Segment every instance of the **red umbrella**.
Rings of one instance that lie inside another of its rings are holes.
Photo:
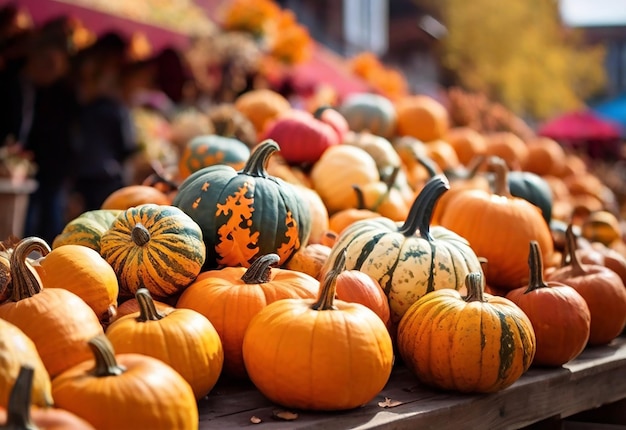
[[[547,137],[560,141],[569,142],[577,142],[607,140],[614,140],[619,139],[621,132],[620,126],[616,123],[609,121],[598,116],[590,110],[584,110],[567,113],[551,120],[542,125],[538,130],[538,134]]]

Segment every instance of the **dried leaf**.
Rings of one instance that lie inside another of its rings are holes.
[[[258,424],[262,422],[262,421],[259,417],[255,416],[253,416],[250,418],[250,422],[254,424]]]
[[[298,418],[298,414],[294,412],[284,410],[276,409],[274,410],[273,411],[273,417],[283,420],[288,421],[292,421],[297,419]]]
[[[391,398],[385,397],[385,400],[381,402],[378,402],[378,406],[384,408],[390,408],[398,406],[402,404],[402,402],[390,399]]]

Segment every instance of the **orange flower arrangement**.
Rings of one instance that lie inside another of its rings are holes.
[[[352,58],[350,62],[351,70],[366,81],[375,89],[385,96],[393,100],[406,96],[408,93],[408,85],[403,74],[396,70],[384,66],[376,56],[376,55],[370,52],[364,52]]]
[[[225,31],[243,31],[251,33],[260,38],[266,35],[269,29],[268,27],[279,17],[281,10],[279,6],[271,0],[236,0],[225,3],[222,13],[222,26]]]
[[[307,29],[298,23],[295,16],[291,10],[282,10],[278,18],[270,41],[270,54],[285,63],[290,64],[294,64],[304,62],[310,58],[312,50],[312,40]]]

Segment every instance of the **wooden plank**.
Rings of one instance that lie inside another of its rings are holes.
[[[490,395],[464,395],[434,390],[424,386],[404,367],[396,367],[385,389],[372,401],[363,407],[352,411],[335,413],[319,413],[298,411],[298,420],[288,422],[272,419],[272,411],[278,407],[267,400],[250,385],[219,388],[199,404],[201,429],[225,429],[252,426],[258,429],[325,429],[431,429],[460,428],[485,429],[517,429],[554,416],[566,417],[576,413],[626,398],[626,338],[618,338],[609,346],[588,348],[579,358],[558,369],[532,368],[509,388]],[[386,398],[399,402],[398,406],[391,408],[383,408],[378,405]],[[263,421],[258,424],[251,424],[250,419],[254,415]]]

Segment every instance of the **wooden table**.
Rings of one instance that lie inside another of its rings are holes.
[[[517,429],[554,417],[565,417],[626,398],[626,337],[620,337],[607,346],[587,348],[579,357],[561,368],[553,369],[532,368],[510,387],[497,393],[486,395],[466,395],[437,391],[423,386],[404,366],[396,366],[386,387],[378,396],[365,406],[352,411],[336,413],[317,413],[298,411],[298,418],[293,421],[283,421],[272,418],[273,411],[281,408],[268,401],[250,384],[235,385],[219,383],[210,395],[199,403],[200,429],[228,429],[252,427],[256,430],[311,429],[417,429],[421,430],[466,429]],[[381,407],[378,402],[384,402],[387,397],[399,405],[392,407]],[[250,422],[253,416],[263,420],[257,424]]]

